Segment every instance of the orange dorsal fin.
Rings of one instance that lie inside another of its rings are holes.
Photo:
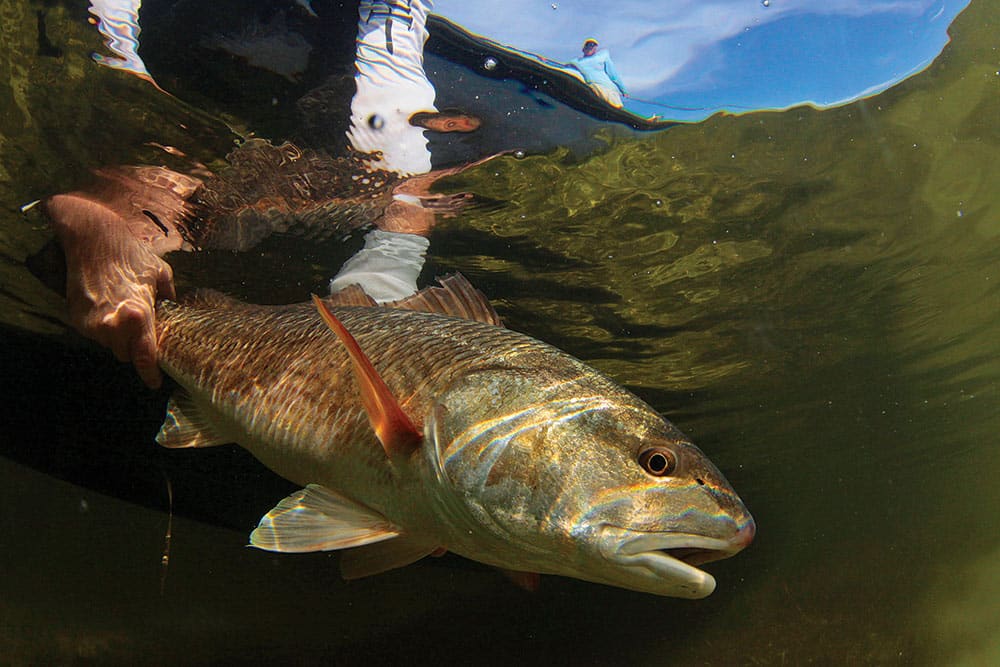
[[[345,346],[351,359],[355,376],[360,388],[364,406],[370,422],[387,455],[392,459],[408,455],[418,448],[423,437],[402,409],[393,395],[355,339],[334,315],[320,298],[314,295],[313,301],[325,322]]]
[[[437,278],[441,287],[427,287],[404,299],[385,304],[386,307],[435,313],[496,325],[503,326],[501,319],[483,293],[478,290],[459,272],[449,275]]]

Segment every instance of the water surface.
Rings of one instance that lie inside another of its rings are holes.
[[[736,558],[709,565],[720,586],[703,601],[670,600],[550,576],[533,596],[513,588],[498,573],[451,557],[347,584],[339,580],[334,555],[282,556],[244,548],[249,530],[287,487],[238,451],[162,452],[152,443],[165,395],[147,392],[106,353],[81,342],[61,325],[61,301],[24,270],[23,261],[49,238],[41,219],[17,211],[25,201],[73,186],[87,166],[165,160],[147,141],[179,146],[217,164],[231,139],[224,126],[122,74],[92,67],[88,52],[100,47],[75,4],[46,6],[46,24],[63,55],[39,56],[34,4],[0,1],[5,46],[0,64],[0,316],[5,338],[4,435],[0,440],[0,652],[13,664],[376,663],[388,659],[428,662],[635,664],[990,664],[1000,659],[1000,545],[997,434],[1000,430],[1000,221],[998,11],[993,3],[974,1],[952,26],[952,42],[927,71],[876,97],[824,112],[806,108],[726,117],[641,136],[606,129],[586,155],[559,148],[501,159],[448,182],[444,189],[467,189],[491,203],[436,227],[425,275],[459,269],[492,299],[509,326],[555,344],[607,372],[651,403],[693,438],[728,476],[758,521],[758,540]],[[292,301],[318,290],[352,248],[274,239],[247,254],[205,253],[176,259],[179,285],[214,285],[254,301]],[[168,568],[161,566],[167,527],[167,478],[174,495]]]

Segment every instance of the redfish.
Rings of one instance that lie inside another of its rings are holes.
[[[354,288],[312,304],[258,307],[212,293],[200,293],[183,304],[162,301],[157,310],[160,365],[179,385],[157,440],[166,447],[201,447],[238,442],[274,472],[303,487],[264,516],[249,538],[252,546],[285,553],[344,549],[339,565],[346,579],[370,575],[448,551],[504,570],[529,583],[540,574],[553,574],[665,596],[701,598],[715,590],[715,578],[696,566],[735,554],[754,539],[755,522],[724,476],[690,440],[648,405],[601,373],[558,349],[503,327],[487,300],[458,275],[403,301],[379,307]]]

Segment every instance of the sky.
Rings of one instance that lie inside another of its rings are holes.
[[[628,109],[642,115],[657,114],[675,120],[699,120],[723,109],[733,112],[787,108],[803,104],[827,108],[882,91],[929,66],[948,41],[947,28],[969,0],[678,0],[656,3],[645,0],[567,0],[553,3],[528,0],[435,0],[434,12],[488,39],[541,58],[564,62],[579,56],[583,39],[594,38],[610,53],[631,97],[625,101]]]

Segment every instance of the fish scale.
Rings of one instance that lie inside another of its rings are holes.
[[[309,304],[247,308],[220,301],[182,305],[162,301],[157,310],[160,358],[166,372],[192,392],[210,391],[214,405],[229,416],[258,424],[249,435],[275,438],[264,430],[278,423],[295,422],[295,429],[285,429],[287,440],[302,443],[313,440],[332,443],[323,454],[331,458],[346,444],[361,441],[363,451],[371,451],[373,468],[385,463],[366,419],[346,352]],[[480,368],[513,366],[526,355],[550,352],[555,349],[504,328],[440,315],[401,310],[347,306],[331,308],[363,346],[388,385],[401,397],[406,410],[419,415],[432,400],[436,389],[448,384],[455,376]],[[291,481],[304,484],[314,480],[290,477]],[[254,384],[265,390],[253,391]]]
[[[509,571],[557,574],[664,595],[701,598],[714,588],[714,579],[693,565],[734,554],[749,543],[755,530],[752,518],[724,477],[687,438],[654,410],[606,376],[552,346],[500,326],[488,302],[458,275],[391,307],[338,304],[360,302],[346,294],[317,305],[263,306],[244,304],[213,293],[200,293],[183,303],[161,302],[157,310],[160,365],[183,389],[172,401],[159,441],[169,447],[206,446],[237,442],[277,473],[305,488],[277,504],[250,537],[253,545],[277,551],[346,549],[340,563],[345,576],[365,576],[447,550]],[[456,317],[451,313],[473,313],[484,322]]]

